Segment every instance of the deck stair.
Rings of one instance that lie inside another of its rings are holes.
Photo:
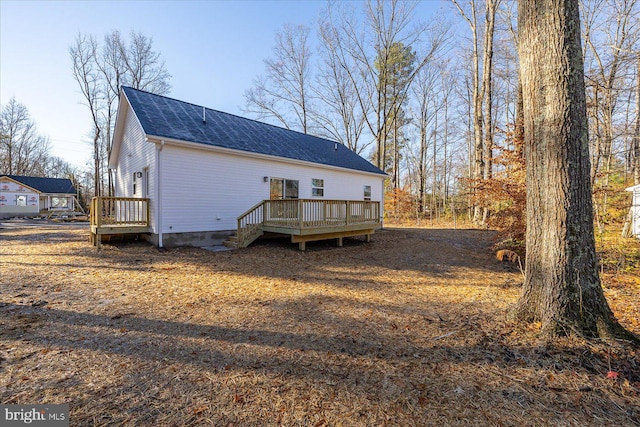
[[[237,249],[238,247],[238,239],[237,234],[236,234],[229,236],[223,243],[224,246],[233,249]]]

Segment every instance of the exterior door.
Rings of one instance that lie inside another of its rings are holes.
[[[270,178],[270,200],[280,200],[284,198],[284,179],[280,178]]]

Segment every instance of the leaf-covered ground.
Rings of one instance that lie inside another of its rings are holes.
[[[15,224],[0,230],[0,403],[69,403],[72,425],[298,425],[302,426],[461,425],[638,425],[640,421],[640,360],[635,349],[569,339],[547,342],[538,337],[535,325],[523,328],[507,322],[507,312],[518,297],[521,274],[515,266],[498,262],[491,253],[492,232],[477,230],[390,228],[375,234],[371,243],[349,238],[341,249],[332,242],[310,243],[305,253],[283,240],[264,241],[240,251],[211,252],[195,248],[159,250],[143,243],[107,244],[100,254],[88,244],[86,229],[72,226],[26,227]],[[640,335],[640,282],[630,273],[605,279],[607,297],[623,324]]]

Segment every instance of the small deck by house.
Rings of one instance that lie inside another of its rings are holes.
[[[320,240],[337,239],[338,246],[342,246],[343,237],[364,236],[368,242],[374,232],[382,227],[380,215],[380,202],[374,201],[295,199],[290,200],[264,200],[250,209],[238,218],[237,241],[236,245],[240,248],[247,246],[265,233],[274,233],[286,235],[290,235],[292,243],[298,243],[300,250],[304,250],[306,242]]]
[[[144,234],[150,232],[150,219],[149,200],[145,198],[105,197],[94,197],[91,202],[90,219],[90,242],[100,250],[102,239],[106,237],[129,234]]]

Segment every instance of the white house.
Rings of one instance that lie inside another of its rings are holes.
[[[632,203],[631,208],[632,216],[632,220],[631,224],[632,228],[632,234],[640,239],[640,184],[625,189],[632,193]]]
[[[74,211],[76,191],[70,179],[51,178],[11,175],[0,175],[0,218],[23,216],[31,217],[52,212],[59,212]]]
[[[211,245],[235,232],[238,227],[238,217],[257,203],[267,199],[361,200],[383,201],[385,173],[341,144],[331,141],[127,87],[122,87],[109,167],[115,171],[115,197],[143,197],[149,199],[151,241],[158,246],[192,245],[199,246]]]

